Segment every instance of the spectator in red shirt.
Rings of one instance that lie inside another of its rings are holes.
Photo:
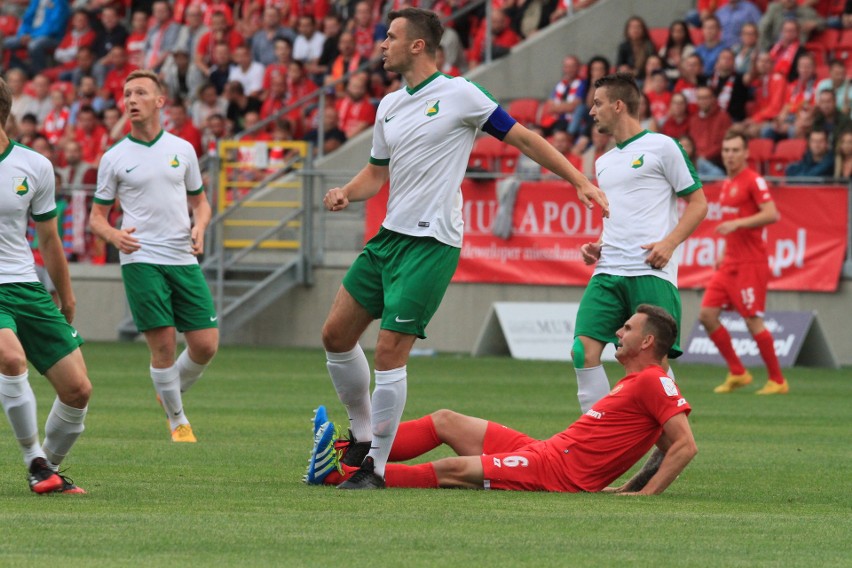
[[[268,90],[274,77],[278,76],[286,79],[289,66],[292,61],[292,42],[285,38],[277,38],[274,43],[276,63],[266,66],[264,74],[263,89]]]
[[[371,127],[375,121],[376,109],[368,96],[368,88],[369,75],[365,72],[359,72],[351,77],[346,88],[346,95],[335,104],[339,117],[339,127],[349,140],[357,134]]]
[[[175,135],[191,143],[196,152],[197,156],[201,156],[202,150],[201,132],[194,126],[189,118],[185,107],[182,100],[178,99],[173,102],[168,111],[171,124],[170,132]]]
[[[668,80],[664,70],[658,69],[651,73],[646,79],[644,93],[648,97],[649,111],[651,116],[657,125],[661,125],[666,119],[673,95],[668,89]]]
[[[750,86],[754,103],[754,111],[744,121],[747,135],[751,138],[759,137],[761,131],[778,116],[784,103],[784,96],[786,89],[786,81],[783,75],[773,70],[774,65],[771,56],[767,53],[762,53],[757,56],[754,69],[753,78]]]
[[[788,83],[785,90],[783,105],[780,111],[774,120],[771,128],[765,128],[762,132],[763,137],[779,139],[789,137],[797,137],[795,124],[797,117],[803,111],[807,112],[813,109],[816,103],[817,91],[817,81],[815,73],[815,64],[813,56],[809,53],[805,53],[797,61],[797,79]]]
[[[260,116],[264,119],[268,118],[284,108],[287,95],[287,88],[286,90],[287,81],[285,76],[277,75],[272,78],[272,80],[269,88],[266,92],[260,112]]]
[[[308,78],[305,71],[305,67],[302,62],[294,60],[289,67],[287,79],[287,96],[286,105],[289,106],[306,97],[315,92],[318,88],[316,84]],[[294,135],[299,139],[305,130],[302,117],[307,115],[307,109],[311,102],[305,102],[296,107],[288,113],[287,117],[294,126]]]
[[[496,9],[492,13],[491,29],[492,35],[492,57],[495,59],[507,55],[513,46],[517,45],[521,40],[520,36],[510,27],[510,20],[504,10]],[[482,25],[477,33],[470,50],[469,63],[471,70],[484,61],[485,47],[485,40],[486,26]]]
[[[697,87],[704,84],[703,69],[703,64],[701,58],[695,54],[691,54],[684,59],[681,68],[681,75],[675,84],[673,89],[673,93],[682,93],[687,100],[690,114],[695,114],[697,111],[697,98],[696,93]]]
[[[124,82],[127,76],[138,67],[129,62],[127,49],[123,46],[116,45],[110,52],[109,67],[103,86],[105,99],[111,97],[116,104],[123,99]]]
[[[62,73],[71,71],[77,66],[77,54],[80,47],[92,47],[96,39],[95,31],[91,28],[88,15],[84,10],[78,10],[73,13],[70,22],[70,27],[52,56],[58,65],[44,71],[44,74],[52,80],[57,80]]]
[[[798,59],[806,52],[799,41],[799,24],[794,20],[787,20],[782,26],[780,40],[768,51],[774,62],[773,72],[783,74],[789,82],[793,80],[797,77],[797,69]]]
[[[712,89],[707,86],[702,86],[697,89],[698,112],[690,118],[689,135],[694,140],[698,161],[697,166],[699,175],[711,175],[724,176],[724,171],[721,166],[721,148],[724,137],[732,123],[730,116],[718,106],[717,99]]]
[[[137,11],[132,14],[131,21],[131,29],[125,44],[128,60],[137,68],[142,66],[143,64],[148,27],[148,16],[145,12]],[[107,56],[112,52],[111,48]]]
[[[100,124],[96,113],[93,108],[87,106],[80,109],[77,115],[76,127],[73,132],[73,139],[79,142],[81,146],[84,160],[92,164],[97,165],[101,157],[108,147],[110,140],[107,130]]]
[[[659,132],[675,139],[679,139],[683,136],[688,134],[689,128],[689,122],[688,103],[685,96],[681,93],[676,93],[672,95],[667,114],[661,124]]]
[[[384,40],[387,33],[387,27],[383,24],[374,22],[370,3],[365,0],[361,0],[356,4],[353,17],[349,24],[348,29],[353,35],[357,52],[361,59],[368,60],[376,60],[381,57],[381,52],[379,47]]]
[[[232,51],[244,43],[243,37],[229,26],[225,14],[221,12],[214,12],[211,17],[210,30],[200,38],[195,56],[195,63],[205,75],[209,75],[211,66],[214,64],[214,51],[216,44],[223,43]]]
[[[53,107],[46,117],[42,125],[42,132],[49,142],[54,146],[62,139],[69,124],[70,110],[67,104],[65,93],[59,89],[53,88],[50,93],[50,97]]]
[[[119,132],[122,128],[123,121],[122,123],[123,116],[120,110],[114,107],[104,109],[103,114],[103,125],[106,132],[106,140],[104,144],[106,148],[110,147],[122,137],[123,133],[119,136]]]

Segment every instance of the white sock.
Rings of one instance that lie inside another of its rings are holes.
[[[150,368],[150,372],[156,391],[160,397],[169,419],[171,429],[174,430],[178,425],[190,423],[184,413],[180,388],[180,379],[176,364],[171,367],[163,369]]]
[[[84,421],[87,411],[87,407],[80,409],[69,406],[61,402],[57,396],[45,425],[45,436],[42,448],[47,458],[52,465],[58,467],[80,435],[85,430]]]
[[[372,396],[372,440],[371,449],[368,455],[373,457],[376,473],[383,478],[386,465],[405,405],[407,392],[407,377],[406,366],[395,369],[375,372],[375,389]]]
[[[585,414],[596,402],[605,396],[610,392],[610,386],[603,366],[602,364],[594,367],[579,369],[575,369],[577,377],[578,390],[577,394],[581,409],[581,413]]]
[[[370,386],[370,368],[366,357],[360,345],[356,344],[355,348],[345,353],[334,353],[326,352],[328,370],[335,389],[340,400],[346,408],[353,436],[359,443],[372,440]]]
[[[15,376],[8,376],[0,374],[0,401],[17,440],[22,448],[24,464],[28,466],[34,458],[45,456],[39,444],[35,396],[28,381],[28,371],[21,375]]]
[[[176,363],[180,378],[180,389],[182,393],[188,391],[201,376],[208,365],[206,364],[199,364],[193,361],[189,355],[188,349],[185,349],[179,356]]]

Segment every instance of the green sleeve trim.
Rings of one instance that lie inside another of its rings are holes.
[[[56,208],[45,213],[39,214],[38,215],[34,214],[32,216],[33,220],[39,222],[45,221],[49,220],[58,216],[58,212]]]
[[[464,79],[473,85],[483,93],[488,98],[492,101],[499,104],[495,97],[486,89],[484,87],[477,83],[468,79]]]
[[[95,204],[104,205],[113,205],[115,201],[115,199],[113,199],[109,200],[96,197],[95,196],[93,200]]]
[[[390,162],[390,159],[378,159],[371,156],[369,160],[370,165],[383,166],[388,166]]]
[[[703,185],[700,181],[696,181],[695,183],[688,187],[684,189],[677,192],[676,194],[679,198],[692,193],[703,187]]]
[[[204,188],[203,184],[202,186],[197,189],[198,190],[191,191],[187,191],[187,194],[190,195],[198,195],[204,192]]]

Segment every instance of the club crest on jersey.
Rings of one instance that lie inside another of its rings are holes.
[[[179,167],[180,163],[177,155],[174,155],[170,162],[170,167],[175,168]]]
[[[24,196],[29,190],[28,179],[25,175],[25,177],[13,177],[13,185],[15,193],[19,196]]]
[[[439,106],[440,100],[429,100],[426,104],[426,109],[425,113],[427,117],[431,117],[436,115],[440,112]]]
[[[643,154],[636,157],[634,157],[632,161],[631,166],[633,169],[637,169],[643,166],[644,164],[644,154]]]

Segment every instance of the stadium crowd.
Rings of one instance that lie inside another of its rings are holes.
[[[385,14],[402,3],[398,0],[245,0],[11,0],[0,4],[0,63],[14,98],[8,129],[11,137],[52,159],[59,177],[67,254],[71,259],[102,263],[110,255],[85,229],[86,197],[68,192],[70,188],[92,186],[102,152],[130,131],[123,113],[122,81],[136,68],[152,69],[160,75],[169,92],[162,122],[167,130],[191,142],[199,156],[215,152],[216,141],[250,130],[244,137],[253,140],[318,140],[317,128],[324,127],[324,151],[329,153],[373,123],[379,99],[401,85],[399,77],[382,69],[379,46],[386,34]],[[637,15],[628,20],[617,53],[592,57],[585,63],[568,54],[553,94],[520,120],[549,136],[576,166],[592,178],[595,159],[613,144],[594,132],[588,116],[595,78],[613,70],[630,70],[638,77],[644,93],[643,120],[647,128],[679,139],[703,176],[722,176],[720,152],[724,134],[732,125],[767,143],[752,148],[752,162],[765,174],[848,178],[852,173],[852,85],[852,0],[698,0],[695,11],[664,29],[650,29]],[[595,0],[495,0],[491,24],[492,57],[504,57],[514,45],[568,13],[592,5]],[[483,62],[486,30],[481,7],[449,22],[441,43],[440,68],[450,75],[460,75]],[[458,0],[416,0],[412,3],[447,16],[466,3]],[[310,95],[323,89],[331,102],[320,116]]]

